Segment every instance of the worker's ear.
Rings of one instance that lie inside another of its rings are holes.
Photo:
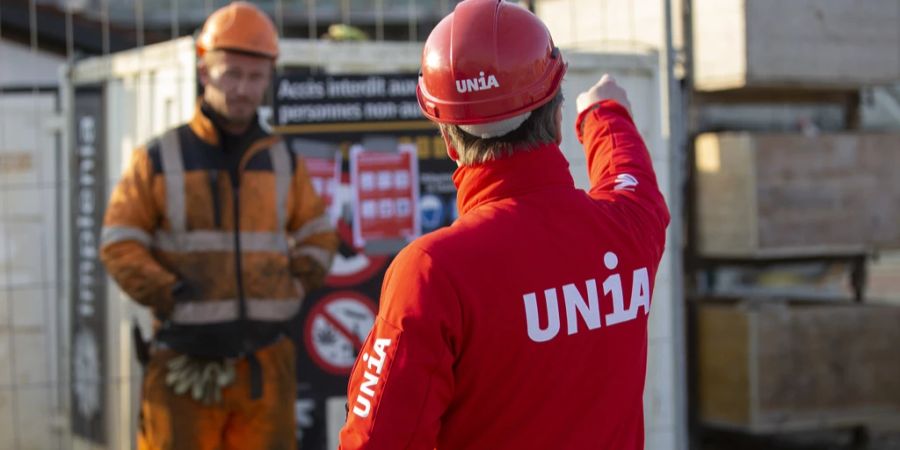
[[[453,148],[452,142],[447,133],[443,127],[441,126],[440,131],[445,144],[449,158],[455,162],[459,165],[459,157],[458,153],[454,147]]]
[[[199,57],[197,63],[197,73],[199,81],[202,86],[206,86],[208,84],[210,75],[209,74],[209,68],[205,57]]]
[[[555,127],[556,135],[556,145],[562,144],[562,101],[556,108],[556,113],[553,118],[553,122]]]

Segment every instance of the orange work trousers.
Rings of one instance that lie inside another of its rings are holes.
[[[263,394],[261,398],[251,400],[249,363],[244,358],[236,363],[236,380],[222,391],[223,402],[216,405],[206,405],[193,399],[189,394],[177,395],[165,383],[167,361],[179,355],[172,350],[158,350],[153,353],[146,368],[143,386],[137,445],[138,450],[296,450],[294,405],[296,397],[295,352],[292,342],[286,338],[257,351],[257,357],[262,368]]]

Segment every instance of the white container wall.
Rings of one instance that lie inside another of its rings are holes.
[[[62,441],[56,425],[60,402],[58,395],[58,330],[56,321],[60,300],[57,257],[57,196],[61,182],[58,137],[61,124],[56,86],[61,58],[6,39],[0,39],[0,449],[56,449]]]
[[[48,318],[57,317],[59,301],[56,255],[57,249],[57,143],[53,127],[58,123],[56,93],[0,94],[0,362],[0,444],[0,448],[17,448],[40,449],[51,448],[56,440],[53,425],[57,377],[54,370],[57,366],[57,324]]]
[[[193,57],[194,42],[190,37],[101,58],[94,58],[79,62],[73,67],[68,94],[77,86],[100,85],[105,91],[105,102],[104,106],[106,150],[105,161],[107,172],[105,202],[127,164],[132,151],[163,131],[189,119],[193,111],[196,94],[195,63]],[[148,313],[123,295],[111,282],[107,287],[108,297],[105,305],[107,329],[106,333],[107,379],[114,380],[105,385],[107,447],[99,447],[72,436],[76,449],[91,448],[126,449],[134,446],[134,432],[137,422],[138,394],[141,374],[132,351],[131,326],[133,320],[138,320],[148,335],[150,331],[150,321]]]

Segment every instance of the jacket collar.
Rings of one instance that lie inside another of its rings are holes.
[[[219,132],[216,126],[210,117],[205,113],[202,100],[198,100],[195,104],[195,108],[193,116],[189,123],[189,125],[194,134],[207,144],[214,146],[218,146],[220,142]]]
[[[203,100],[201,99],[196,102],[193,116],[189,123],[189,125],[194,134],[207,144],[217,147],[221,144],[222,140],[221,134],[225,132],[217,125],[213,115],[215,114],[210,107],[204,105]],[[240,136],[241,140],[252,138],[253,140],[264,137],[267,135],[261,128],[258,123],[258,118],[256,118],[248,130]]]
[[[574,188],[574,181],[569,171],[569,165],[557,144],[547,144],[528,151],[519,151],[508,157],[479,164],[461,166],[454,173],[453,180],[458,190],[457,203],[459,214],[462,215],[484,203],[552,186]]]

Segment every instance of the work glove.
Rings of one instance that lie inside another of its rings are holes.
[[[299,293],[305,294],[324,286],[324,281],[327,275],[327,270],[318,263],[308,256],[302,255],[294,255],[290,263],[291,271],[295,277],[301,284],[302,289]]]
[[[177,279],[174,283],[167,287],[166,291],[160,294],[153,304],[152,311],[156,319],[160,322],[165,322],[171,317],[175,304],[186,301],[195,300],[200,297],[200,292],[190,284],[181,279]]]
[[[211,359],[195,358],[185,355],[180,355],[170,360],[167,365],[166,385],[170,387],[176,395],[189,395],[195,400],[207,405],[218,404],[222,402],[222,389],[232,384],[235,379],[235,365],[233,360],[221,359]]]

